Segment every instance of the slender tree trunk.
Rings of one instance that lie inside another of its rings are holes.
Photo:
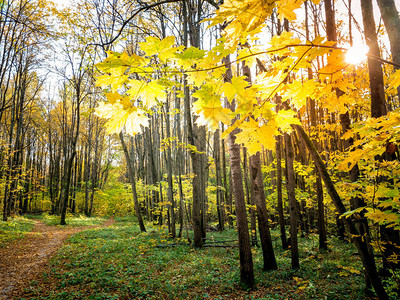
[[[382,282],[379,276],[376,268],[375,261],[368,248],[367,242],[360,234],[352,221],[348,218],[343,218],[346,226],[353,239],[354,242],[358,250],[361,260],[376,293],[381,300],[389,298],[382,284]],[[320,156],[308,135],[300,125],[293,125],[299,136],[304,142],[310,152],[316,166],[325,184],[327,190],[339,214],[342,215],[346,213],[346,209],[339,195],[336,190],[333,182]]]
[[[237,128],[231,132],[228,139],[230,145],[229,149],[232,175],[232,183],[235,200],[236,218],[239,243],[240,266],[241,278],[241,283],[245,285],[248,288],[253,289],[255,285],[253,270],[253,265],[250,242],[247,219],[246,206],[244,193],[243,180],[241,170],[240,147],[235,141],[236,140]]]
[[[205,151],[205,129],[203,125],[200,129],[192,120],[191,111],[191,103],[190,90],[185,77],[184,82],[184,96],[185,113],[187,128],[188,141],[191,145],[196,147],[197,151],[191,151],[192,167],[194,175],[193,182],[193,204],[192,223],[194,231],[194,247],[203,247],[204,240],[206,235],[204,231],[204,219],[203,214],[205,214],[204,208],[205,184],[204,178],[205,174],[205,154],[200,152]],[[190,37],[191,45],[199,47],[200,45],[200,37],[199,24],[195,18],[196,9],[194,5],[191,1],[184,1],[182,9],[184,18],[184,31],[183,35],[184,39],[184,45],[188,47],[188,37]],[[201,8],[200,6],[196,8],[198,16],[200,19]],[[191,5],[187,8],[187,4]],[[187,30],[189,26],[190,31]]]
[[[169,212],[171,218],[170,223],[171,227],[170,225],[171,230],[169,234],[170,234],[171,237],[175,238],[176,234],[175,205],[175,200],[173,194],[173,181],[172,166],[172,162],[171,145],[168,145],[166,151],[167,151],[166,160],[167,170],[168,192]],[[169,98],[166,102],[166,107],[165,105],[166,113],[166,131],[167,139],[170,138],[171,134],[170,126],[169,103]]]
[[[236,139],[236,134],[240,131],[237,127],[228,135],[230,157],[231,173],[233,192],[235,200],[236,217],[239,245],[240,266],[241,282],[245,287],[251,289],[255,288],[255,283],[253,269],[253,264],[247,218],[245,197],[244,192],[242,172],[241,168],[240,147],[235,141]],[[232,72],[230,68],[227,68],[225,79],[226,81],[230,81],[232,77]],[[227,65],[229,65],[230,60],[229,56],[222,61]],[[234,100],[230,105],[230,109],[234,112],[235,102]]]
[[[297,269],[300,267],[299,262],[299,255],[297,233],[298,219],[297,202],[295,196],[295,185],[296,187],[295,179],[295,175],[293,165],[294,157],[294,153],[291,136],[286,133],[284,134],[286,153],[286,160],[287,182],[287,188],[289,205],[290,219],[290,241],[291,259],[291,263],[292,269]]]
[[[217,210],[218,218],[219,230],[223,231],[224,230],[225,216],[224,191],[222,189],[221,166],[221,159],[220,138],[220,134],[219,129],[217,129],[214,134],[214,161],[216,169],[216,175],[217,193],[216,191],[217,197]]]
[[[145,226],[142,217],[136,189],[135,173],[133,163],[133,159],[130,155],[128,149],[124,140],[123,134],[121,131],[119,134],[119,138],[122,146],[127,164],[127,165],[129,176],[130,181],[132,189],[134,204],[134,208],[141,232],[146,232]]]
[[[251,245],[254,246],[257,244],[257,236],[256,227],[257,229],[256,218],[255,195],[254,187],[250,183],[250,177],[248,163],[247,150],[244,146],[243,149],[243,162],[244,180],[246,193],[247,203],[249,206],[250,223],[251,241]]]
[[[386,30],[389,38],[392,57],[393,62],[400,64],[400,20],[399,13],[395,4],[395,0],[377,0],[377,1]],[[400,85],[398,88],[398,95],[400,98]]]
[[[66,160],[64,168],[64,173],[62,182],[62,186],[60,198],[60,206],[61,204],[60,210],[61,214],[60,225],[66,225],[66,215],[68,204],[70,187],[72,171],[73,163],[76,154],[75,150]]]
[[[282,246],[283,250],[288,248],[288,244],[286,234],[285,223],[283,206],[282,187],[282,166],[281,162],[282,156],[282,136],[277,136],[276,148],[277,170],[277,190],[279,222],[280,228],[280,233]]]
[[[258,225],[260,236],[261,244],[263,252],[263,271],[277,269],[277,265],[272,244],[271,236],[269,228],[268,219],[268,213],[266,207],[263,179],[261,168],[260,152],[257,152],[257,154],[250,156],[250,174],[252,189],[254,190],[254,194],[257,211]]]
[[[385,115],[387,111],[385,101],[384,86],[382,69],[381,62],[368,56],[368,69],[370,82],[371,98],[371,116],[375,118]],[[373,13],[372,0],[361,0],[361,7],[363,20],[365,40],[369,49],[369,54],[376,57],[380,57],[380,53],[379,46],[377,38],[376,27]]]

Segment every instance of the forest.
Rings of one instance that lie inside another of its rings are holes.
[[[400,86],[400,2],[393,0],[81,0],[74,1],[24,0],[0,0],[0,299],[400,299],[400,293]]]

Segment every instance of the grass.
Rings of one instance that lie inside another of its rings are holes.
[[[4,246],[13,241],[23,238],[27,232],[30,232],[33,228],[36,220],[41,221],[48,225],[59,225],[60,221],[60,216],[46,214],[42,215],[34,215],[18,216],[10,218],[8,221],[0,221],[0,248],[4,247]],[[83,227],[90,226],[99,225],[105,222],[108,218],[98,217],[87,217],[83,215],[77,215],[67,214],[66,222],[68,226],[72,226]]]
[[[128,218],[120,219],[111,227],[86,230],[73,236],[62,248],[51,262],[50,271],[44,274],[27,288],[25,297],[31,299],[363,299],[364,280],[361,274],[361,264],[352,245],[333,240],[329,251],[320,252],[317,247],[317,236],[312,236],[308,239],[300,239],[301,270],[290,270],[290,251],[284,251],[278,244],[277,233],[273,232],[276,253],[279,270],[262,273],[262,254],[260,248],[254,247],[253,252],[254,266],[257,285],[257,291],[243,291],[239,285],[239,261],[237,248],[207,248],[199,250],[191,249],[184,240],[171,240],[160,228],[148,226],[148,233],[140,233],[137,225]],[[231,239],[237,237],[234,229],[224,232],[208,233],[208,239]],[[178,246],[160,248],[156,245],[164,245],[177,242]]]
[[[34,220],[29,219],[24,217],[12,217],[7,222],[3,221],[0,221],[0,248],[4,247],[7,244],[13,241],[20,239],[24,237],[26,233],[32,230],[34,226]]]
[[[79,215],[67,214],[66,217],[66,222],[68,226],[81,227],[99,225],[103,223],[107,220],[107,218],[101,217],[87,217],[84,215]],[[42,214],[40,220],[41,218],[41,221],[48,225],[57,225],[61,226],[60,223],[60,216],[47,214]]]

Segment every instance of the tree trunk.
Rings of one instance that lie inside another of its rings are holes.
[[[237,127],[228,135],[230,159],[232,187],[235,200],[236,217],[239,245],[240,266],[241,282],[245,287],[251,289],[255,288],[255,283],[253,269],[253,264],[247,218],[245,197],[244,193],[243,180],[241,168],[240,146],[235,142],[237,133],[240,131]],[[232,77],[232,72],[229,66],[226,71],[225,80],[230,81]],[[229,56],[223,60],[224,65],[229,65],[230,60]],[[234,111],[235,104],[233,100],[229,108]]]
[[[273,270],[277,269],[277,265],[272,244],[271,236],[269,228],[268,215],[265,199],[263,179],[261,168],[260,154],[258,151],[257,154],[251,156],[249,162],[251,183],[255,198],[254,202],[256,203],[257,211],[258,225],[260,236],[261,244],[263,252],[263,270]]]
[[[384,86],[382,69],[381,62],[368,56],[368,69],[370,82],[371,98],[371,116],[375,118],[385,115],[387,111],[385,101]],[[365,40],[369,49],[369,54],[376,57],[380,57],[380,53],[375,24],[372,4],[372,0],[361,0],[361,7],[363,20]]]
[[[240,146],[235,142],[238,129],[236,129],[230,133],[228,138],[229,142],[230,159],[232,176],[232,183],[234,196],[235,200],[236,216],[239,244],[240,266],[241,282],[246,288],[253,289],[255,285],[253,270],[253,265],[247,219],[246,207],[241,169]]]
[[[300,267],[299,262],[299,257],[298,244],[297,233],[298,219],[297,202],[295,196],[295,185],[296,187],[295,178],[295,174],[293,166],[294,156],[294,152],[291,137],[289,134],[285,133],[284,135],[286,152],[286,160],[287,182],[287,189],[289,205],[290,219],[290,239],[291,261],[291,265],[292,269],[297,269]]]
[[[396,7],[394,0],[377,0],[378,5],[380,10],[382,19],[383,21],[389,38],[392,57],[392,61],[400,65],[400,20],[399,13]],[[397,90],[398,90],[398,95],[400,98],[400,85]]]
[[[219,129],[217,129],[214,134],[214,160],[216,171],[216,181],[217,189],[216,193],[217,197],[217,210],[218,218],[219,230],[223,231],[224,229],[225,217],[224,196],[224,192],[222,189],[221,166],[221,159],[220,138],[220,134]]]
[[[249,207],[250,223],[251,241],[251,245],[253,246],[257,245],[257,235],[256,230],[257,226],[256,221],[256,216],[255,197],[254,192],[255,194],[254,188],[252,184],[250,184],[250,180],[249,176],[251,176],[249,173],[247,150],[244,146],[243,148],[243,162],[244,180],[246,193],[247,203]]]
[[[169,211],[170,217],[170,231],[169,233],[172,238],[175,238],[176,234],[175,206],[175,202],[173,194],[173,181],[172,166],[172,162],[171,145],[168,145],[166,151],[167,151],[166,160],[167,170],[168,192]],[[169,100],[168,98],[165,105],[166,115],[166,134],[167,140],[171,135],[170,125],[169,104]]]
[[[286,235],[285,224],[284,213],[283,208],[282,185],[282,166],[281,162],[282,156],[282,136],[277,136],[276,148],[277,170],[277,194],[279,221],[280,228],[280,232],[282,247],[284,249],[288,249],[288,243]]]
[[[133,158],[131,158],[130,153],[129,155],[128,149],[124,140],[123,134],[121,131],[119,134],[119,138],[122,146],[127,164],[128,172],[132,190],[134,203],[134,208],[141,232],[146,232],[140,209],[136,188],[135,173],[133,163]]]
[[[369,251],[366,240],[360,235],[353,222],[348,218],[343,218],[345,224],[358,250],[361,260],[376,293],[381,300],[389,298],[383,286],[377,271],[374,258]],[[324,182],[328,192],[331,197],[332,201],[340,215],[346,214],[346,209],[339,195],[336,190],[333,182],[320,156],[308,135],[300,125],[293,125],[299,136],[304,142],[310,152],[316,166]]]
[[[60,205],[61,205],[60,209],[61,217],[60,221],[60,225],[66,225],[66,215],[68,204],[71,179],[73,163],[76,154],[75,150],[66,160],[64,168],[64,174],[62,182],[62,187],[60,197]]]

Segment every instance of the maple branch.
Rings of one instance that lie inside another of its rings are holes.
[[[89,44],[91,45],[104,47],[113,43],[120,37],[124,29],[137,15],[143,11],[145,11],[163,4],[175,2],[180,2],[184,0],[165,0],[163,1],[157,2],[152,4],[142,3],[144,6],[137,9],[137,11],[126,20],[123,22],[121,27],[118,31],[117,35],[109,41],[101,44]],[[138,2],[141,3],[141,2],[142,1]]]
[[[241,61],[247,58],[276,52],[292,47],[308,47],[308,49],[302,54],[301,59],[304,58],[305,53],[309,52],[314,47],[324,48],[348,51],[349,49],[341,47],[315,44],[294,44],[290,45],[287,45],[280,48],[253,53],[236,59],[224,64],[208,68],[200,69],[185,70],[175,71],[165,71],[165,73],[172,74],[178,74],[182,73],[184,74],[188,73],[201,72],[205,72],[215,70],[220,68],[227,67],[233,64]],[[366,56],[373,59],[377,60],[383,63],[389,64],[398,68],[400,68],[400,64],[390,61],[381,58],[371,54],[367,54]],[[151,74],[155,72],[148,72],[142,71],[144,72],[135,72],[138,74]],[[331,73],[327,74],[328,73],[322,73],[316,72],[320,74],[331,75]],[[257,63],[261,62],[257,57]]]
[[[207,2],[214,7],[214,8],[219,9],[219,4],[212,0],[204,0]]]

